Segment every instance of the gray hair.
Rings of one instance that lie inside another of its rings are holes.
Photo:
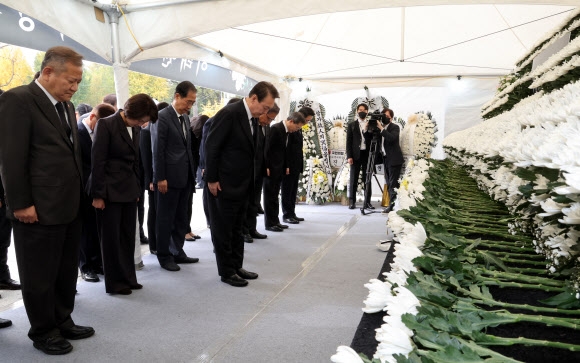
[[[292,121],[295,124],[306,124],[306,121],[304,115],[299,112],[293,112],[287,119],[288,121]]]

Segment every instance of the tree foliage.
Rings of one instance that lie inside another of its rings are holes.
[[[32,80],[34,73],[31,67],[26,61],[20,48],[8,45],[0,46],[0,88],[7,90],[28,83]]]

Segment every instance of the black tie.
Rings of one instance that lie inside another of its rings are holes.
[[[57,110],[61,123],[68,137],[70,138],[71,134],[71,129],[67,121],[64,109],[63,103],[61,102],[57,102],[55,106]]]
[[[185,120],[183,115],[182,115],[180,116],[179,117],[179,118],[183,134],[183,135],[186,140],[186,135]]]
[[[257,138],[258,140],[257,134],[258,136],[257,132],[258,122],[257,118],[252,118],[252,133],[254,141],[254,145],[258,144],[257,143]]]

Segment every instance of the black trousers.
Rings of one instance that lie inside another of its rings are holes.
[[[189,189],[189,193],[187,205],[187,223],[186,234],[192,232],[191,227],[192,210],[193,196],[194,192],[195,194],[195,185],[191,185]],[[183,237],[184,239],[185,237],[185,233]]]
[[[136,220],[137,206],[136,202],[121,203],[105,202],[105,208],[96,212],[103,259],[103,267],[105,275],[105,287],[107,293],[114,293],[122,289],[130,288],[131,285],[137,284],[134,261]]]
[[[209,207],[208,201],[209,199],[208,195],[209,191],[208,190],[205,186],[205,182],[204,180],[204,185],[202,193],[202,202],[207,225],[210,226]]]
[[[210,217],[211,233],[212,241],[215,251],[218,273],[222,277],[229,277],[237,273],[237,270],[243,267],[244,251],[244,242],[242,234],[242,226],[247,207],[249,200],[249,196],[240,200],[223,198],[220,192],[216,198],[210,193],[206,184],[208,206]]]
[[[144,198],[145,194],[144,190],[142,190],[137,203],[137,209],[139,228],[140,239],[143,240],[145,237],[143,226],[144,224]]]
[[[385,181],[387,185],[391,204],[395,202],[396,196],[396,191],[399,187],[399,181],[402,165],[398,165],[388,166],[385,162],[384,166],[385,172]]]
[[[156,206],[157,202],[156,200],[157,196],[155,191],[150,191],[149,189],[148,194],[148,200],[149,206],[148,210],[147,223],[149,246],[150,251],[157,251],[156,234],[156,213],[157,209]]]
[[[59,333],[59,329],[71,329],[75,324],[71,317],[74,307],[78,269],[78,257],[82,223],[79,215],[73,221],[67,224],[55,225],[28,224],[13,220],[13,229],[16,255],[24,305],[31,326],[28,335],[33,341],[41,340]]]
[[[79,254],[79,269],[83,272],[96,272],[102,270],[102,261],[101,250],[97,226],[96,215],[95,209],[92,205],[92,199],[86,197],[81,202],[81,208],[83,209],[82,218],[82,230]]]
[[[255,178],[254,189],[253,195],[249,199],[247,210],[245,216],[243,223],[243,234],[248,234],[257,230],[257,215],[261,201],[262,193],[262,187],[264,179],[262,175],[259,177]]]
[[[157,238],[157,257],[160,264],[163,264],[174,261],[174,256],[187,257],[183,249],[185,237],[188,228],[189,222],[187,214],[187,207],[190,190],[189,182],[184,188],[173,188],[169,187],[167,192],[163,194],[157,191],[157,222],[156,226]]]
[[[354,160],[352,165],[350,167],[350,172],[349,189],[350,193],[349,197],[351,201],[356,201],[356,194],[357,190],[359,173],[360,173],[362,169],[362,176],[363,188],[366,188],[365,182],[366,180],[366,173],[368,161],[368,154],[369,154],[367,150],[360,150],[360,157],[358,160]],[[365,203],[369,203],[372,195],[372,181],[369,185],[370,189],[365,195]]]
[[[291,173],[284,176],[282,180],[281,189],[281,201],[282,206],[283,218],[289,218],[296,217],[295,210],[296,203],[297,197],[298,183],[300,174],[295,173]]]
[[[9,248],[11,240],[12,227],[12,223],[6,216],[6,208],[4,204],[0,208],[0,281],[7,280],[11,278],[10,272],[7,263],[8,248]]]
[[[268,176],[264,178],[264,217],[265,227],[271,227],[275,225],[280,224],[279,215],[280,204],[279,201],[279,196],[282,178],[282,175],[277,175],[273,176]]]

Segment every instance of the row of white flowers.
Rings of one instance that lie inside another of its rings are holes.
[[[518,219],[511,227],[513,233],[520,231],[532,233],[537,253],[542,254],[550,261],[546,267],[551,272],[559,271],[565,266],[580,266],[580,258],[576,246],[580,237],[580,131],[580,80],[545,95],[534,95],[523,101],[511,110],[472,128],[451,135],[445,139],[444,146],[451,158],[468,167],[481,188],[485,190],[495,199],[504,203]],[[518,168],[535,173],[536,168],[544,168],[544,173],[552,174],[552,180],[548,180],[545,175],[535,174],[532,182],[518,177]],[[580,291],[580,273],[574,273],[571,278],[576,291]],[[532,190],[525,198],[521,188],[531,184]],[[498,164],[496,157],[500,157],[502,164]]]
[[[413,226],[393,211],[388,214],[388,224],[399,243],[395,247],[395,258],[388,273],[384,273],[385,281],[371,279],[365,286],[369,291],[368,296],[364,302],[365,306],[362,310],[366,313],[375,313],[381,311],[385,311],[389,314],[383,318],[384,323],[376,332],[376,338],[379,343],[374,358],[384,362],[395,363],[396,361],[393,355],[400,354],[408,355],[414,348],[412,340],[413,333],[401,320],[402,315],[408,313],[416,315],[420,303],[413,293],[406,288],[407,273],[417,271],[411,260],[422,255],[421,249],[427,238],[426,233],[420,222]],[[424,190],[423,183],[428,176],[429,162],[423,159],[416,161],[411,160],[407,166],[398,194],[401,201],[396,209],[407,209],[423,198],[422,194]],[[355,351],[345,346],[337,347],[337,353],[331,357],[331,361],[337,363],[362,363],[363,361]]]

